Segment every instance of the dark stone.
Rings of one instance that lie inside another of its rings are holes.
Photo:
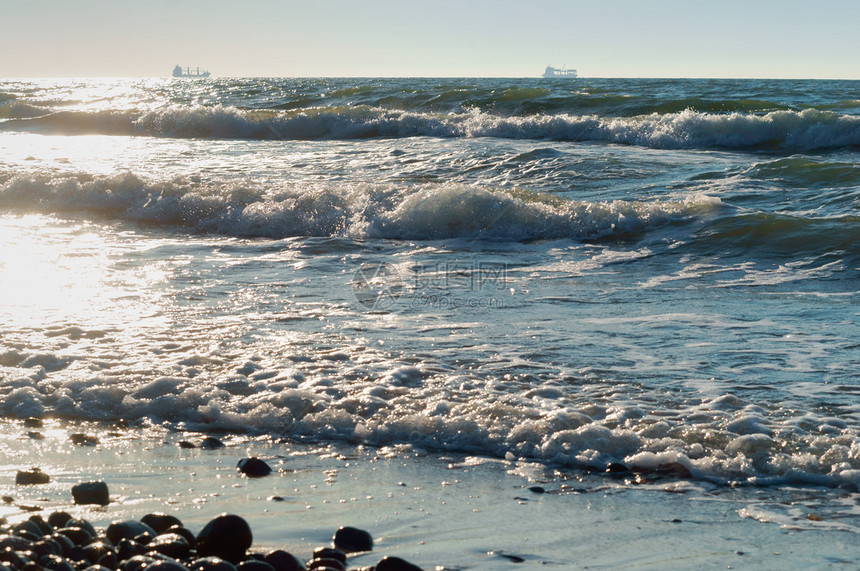
[[[19,569],[32,562],[32,560],[26,551],[13,551],[5,551],[2,555],[2,559],[14,568]]]
[[[313,552],[312,559],[334,559],[339,561],[344,564],[346,564],[347,558],[346,553],[338,549],[327,547],[318,547]]]
[[[146,571],[189,571],[187,567],[178,562],[174,561],[162,560],[157,560],[156,562],[146,567]]]
[[[65,554],[65,558],[70,561],[75,563],[76,569],[78,562],[85,564],[87,563],[85,558],[83,554],[83,547],[81,546],[75,545]]]
[[[38,541],[44,534],[37,524],[28,520],[25,520],[12,526],[10,530],[12,534],[32,541]]]
[[[108,505],[110,502],[108,488],[105,482],[101,481],[95,482],[86,482],[75,485],[72,489],[72,495],[75,503],[81,505],[95,504],[96,505]]]
[[[23,537],[15,535],[4,535],[0,537],[0,551],[28,551],[34,542],[33,541]]]
[[[45,436],[41,433],[37,431],[29,431],[25,433],[27,437],[34,440],[41,440],[45,439]]]
[[[347,526],[343,526],[338,529],[333,538],[333,546],[338,549],[347,553],[352,553],[372,550],[373,544],[373,539],[369,532],[356,528]]]
[[[80,518],[72,518],[66,522],[65,527],[79,527],[85,530],[95,539],[99,535],[97,531],[93,525],[88,521],[84,519]]]
[[[276,571],[300,571],[304,569],[304,565],[293,555],[283,550],[275,550],[265,555],[264,560],[275,568]]]
[[[143,533],[149,532],[152,536],[156,535],[156,531],[150,526],[145,523],[133,520],[127,520],[123,521],[113,521],[107,528],[105,534],[108,539],[116,545],[123,539],[133,539]]]
[[[81,433],[74,433],[69,436],[71,441],[75,444],[79,446],[93,446],[98,445],[99,441],[98,437]]]
[[[238,462],[237,469],[243,474],[249,477],[262,477],[271,474],[272,470],[270,466],[264,461],[255,457],[244,458]]]
[[[156,535],[154,532],[146,531],[134,537],[133,540],[140,544],[145,546],[149,544]]]
[[[92,565],[83,569],[82,571],[112,571],[116,568],[114,567],[109,567],[100,564],[96,565]]]
[[[541,486],[539,486],[535,485],[537,486],[532,486],[528,488],[528,490],[536,494],[542,494],[546,493],[546,489]]]
[[[182,522],[175,516],[159,512],[156,512],[145,515],[139,520],[148,526],[158,534],[164,533],[171,527],[175,525],[182,525]]]
[[[143,569],[148,567],[158,561],[155,558],[143,555],[138,555],[130,558],[130,559],[123,561],[119,568],[122,571],[143,571]]]
[[[174,533],[167,533],[156,536],[146,545],[150,552],[154,551],[178,560],[187,558],[190,555],[191,547],[188,541],[181,535]]]
[[[54,531],[52,527],[44,519],[41,515],[33,515],[28,518],[28,522],[29,521],[35,524],[39,528],[43,535],[50,535]]]
[[[630,474],[630,469],[626,465],[618,463],[608,463],[605,472],[609,474]]]
[[[117,554],[111,545],[100,541],[97,541],[83,547],[83,557],[90,563],[94,565],[102,565],[114,569],[118,564],[119,560]]]
[[[35,467],[28,471],[18,471],[16,475],[16,485],[37,485],[50,483],[50,476],[46,474],[39,468]]]
[[[690,470],[685,465],[675,462],[660,465],[655,468],[638,466],[633,466],[630,470],[647,475],[653,475],[662,477],[673,478],[688,479],[692,477]]]
[[[315,570],[319,569],[345,571],[347,565],[336,559],[325,558],[327,559],[313,559],[308,564],[308,570]]]
[[[64,534],[56,532],[51,535],[51,539],[58,543],[61,547],[62,553],[64,556],[68,555],[75,546],[74,542]]]
[[[245,520],[237,515],[227,514],[221,514],[206,524],[196,538],[196,545],[198,556],[216,556],[228,561],[235,565],[244,559],[246,551],[253,543],[251,528]]]
[[[522,557],[514,554],[510,554],[499,552],[497,555],[515,563],[522,563],[526,560]]]
[[[276,571],[274,567],[267,562],[254,559],[251,559],[243,561],[236,566],[238,571]]]
[[[58,529],[66,526],[66,523],[73,517],[65,511],[58,511],[50,514],[47,521],[54,529]]]
[[[203,439],[199,447],[206,450],[225,448],[224,443],[220,440],[214,437],[209,436]]]
[[[3,495],[2,498],[3,502],[7,504],[10,504],[14,502],[14,498],[10,496],[7,495]]]
[[[43,423],[42,419],[35,417],[29,417],[24,420],[24,426],[30,428],[43,428]]]
[[[67,527],[58,529],[56,533],[64,536],[70,539],[74,545],[81,546],[87,545],[95,541],[96,537],[91,534],[88,530],[78,527]]]
[[[185,538],[185,539],[191,547],[194,547],[196,543],[196,539],[194,534],[188,529],[181,525],[172,525],[165,533],[174,533],[179,535]]]
[[[147,547],[138,543],[132,539],[124,538],[119,540],[116,546],[117,555],[120,561],[124,561],[138,555],[142,555],[146,553]]]
[[[43,558],[40,563],[44,569],[51,571],[76,571],[75,567],[64,558],[54,555],[50,555]]]
[[[40,557],[47,555],[63,555],[63,548],[57,541],[49,537],[47,537],[31,544],[30,550],[35,556]]]
[[[236,571],[236,566],[218,557],[211,556],[195,559],[188,565],[190,571]]]
[[[421,568],[413,564],[398,557],[384,557],[376,566],[376,571],[422,571]]]
[[[177,443],[177,447],[184,449],[195,449],[198,447],[195,444],[186,440],[182,440]]]

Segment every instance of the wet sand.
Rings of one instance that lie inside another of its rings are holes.
[[[555,472],[534,464],[470,456],[440,456],[407,448],[385,449],[321,446],[222,435],[225,449],[181,448],[180,442],[199,444],[204,435],[52,424],[29,429],[18,422],[0,426],[0,445],[5,459],[0,467],[0,489],[5,497],[0,514],[13,521],[28,517],[36,507],[44,515],[62,509],[102,526],[119,519],[138,519],[146,513],[161,511],[176,515],[195,533],[214,516],[226,512],[241,515],[252,525],[255,548],[282,548],[306,560],[314,548],[328,543],[341,524],[365,529],[374,536],[374,551],[350,559],[351,567],[370,566],[386,555],[396,555],[427,569],[517,569],[539,567],[583,569],[748,568],[824,568],[854,562],[860,555],[856,524],[860,517],[858,494],[809,487],[791,492],[796,501],[767,507],[767,489],[738,489],[687,480],[654,479],[633,475],[616,478],[575,471]],[[106,506],[73,506],[70,489],[77,482],[102,479],[110,487],[111,503]],[[237,473],[236,462],[248,455],[264,459],[275,471],[263,478],[248,478]],[[52,479],[45,485],[15,486],[15,473],[36,466]],[[68,438],[74,431],[98,438],[97,445],[76,445]]]

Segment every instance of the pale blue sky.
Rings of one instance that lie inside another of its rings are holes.
[[[538,76],[546,65],[576,67],[583,77],[799,77],[860,79],[860,0],[724,0],[708,2],[693,0],[605,0],[573,1],[549,0],[441,0],[420,2],[404,0],[245,0],[0,0],[0,77],[103,76],[167,76],[175,64],[204,67],[219,76]]]

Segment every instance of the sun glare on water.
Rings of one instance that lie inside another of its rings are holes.
[[[133,323],[140,309],[139,301],[123,303],[130,289],[146,288],[149,284],[163,280],[164,276],[153,275],[149,267],[144,271],[116,271],[116,246],[107,241],[97,227],[79,222],[62,221],[40,215],[0,216],[0,317],[5,325],[21,327],[48,327],[74,324],[101,325],[107,320]]]

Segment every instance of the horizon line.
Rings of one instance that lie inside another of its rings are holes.
[[[456,75],[313,75],[211,75],[207,77],[173,77],[169,75],[81,75],[72,75],[14,76],[0,77],[0,80],[36,80],[59,79],[165,79],[188,80],[237,79],[533,79],[545,81],[568,82],[585,79],[664,80],[782,80],[805,81],[860,81],[860,77],[805,77],[744,76],[646,76],[582,75],[572,78],[545,78],[538,75],[521,76],[517,75],[503,76]]]

